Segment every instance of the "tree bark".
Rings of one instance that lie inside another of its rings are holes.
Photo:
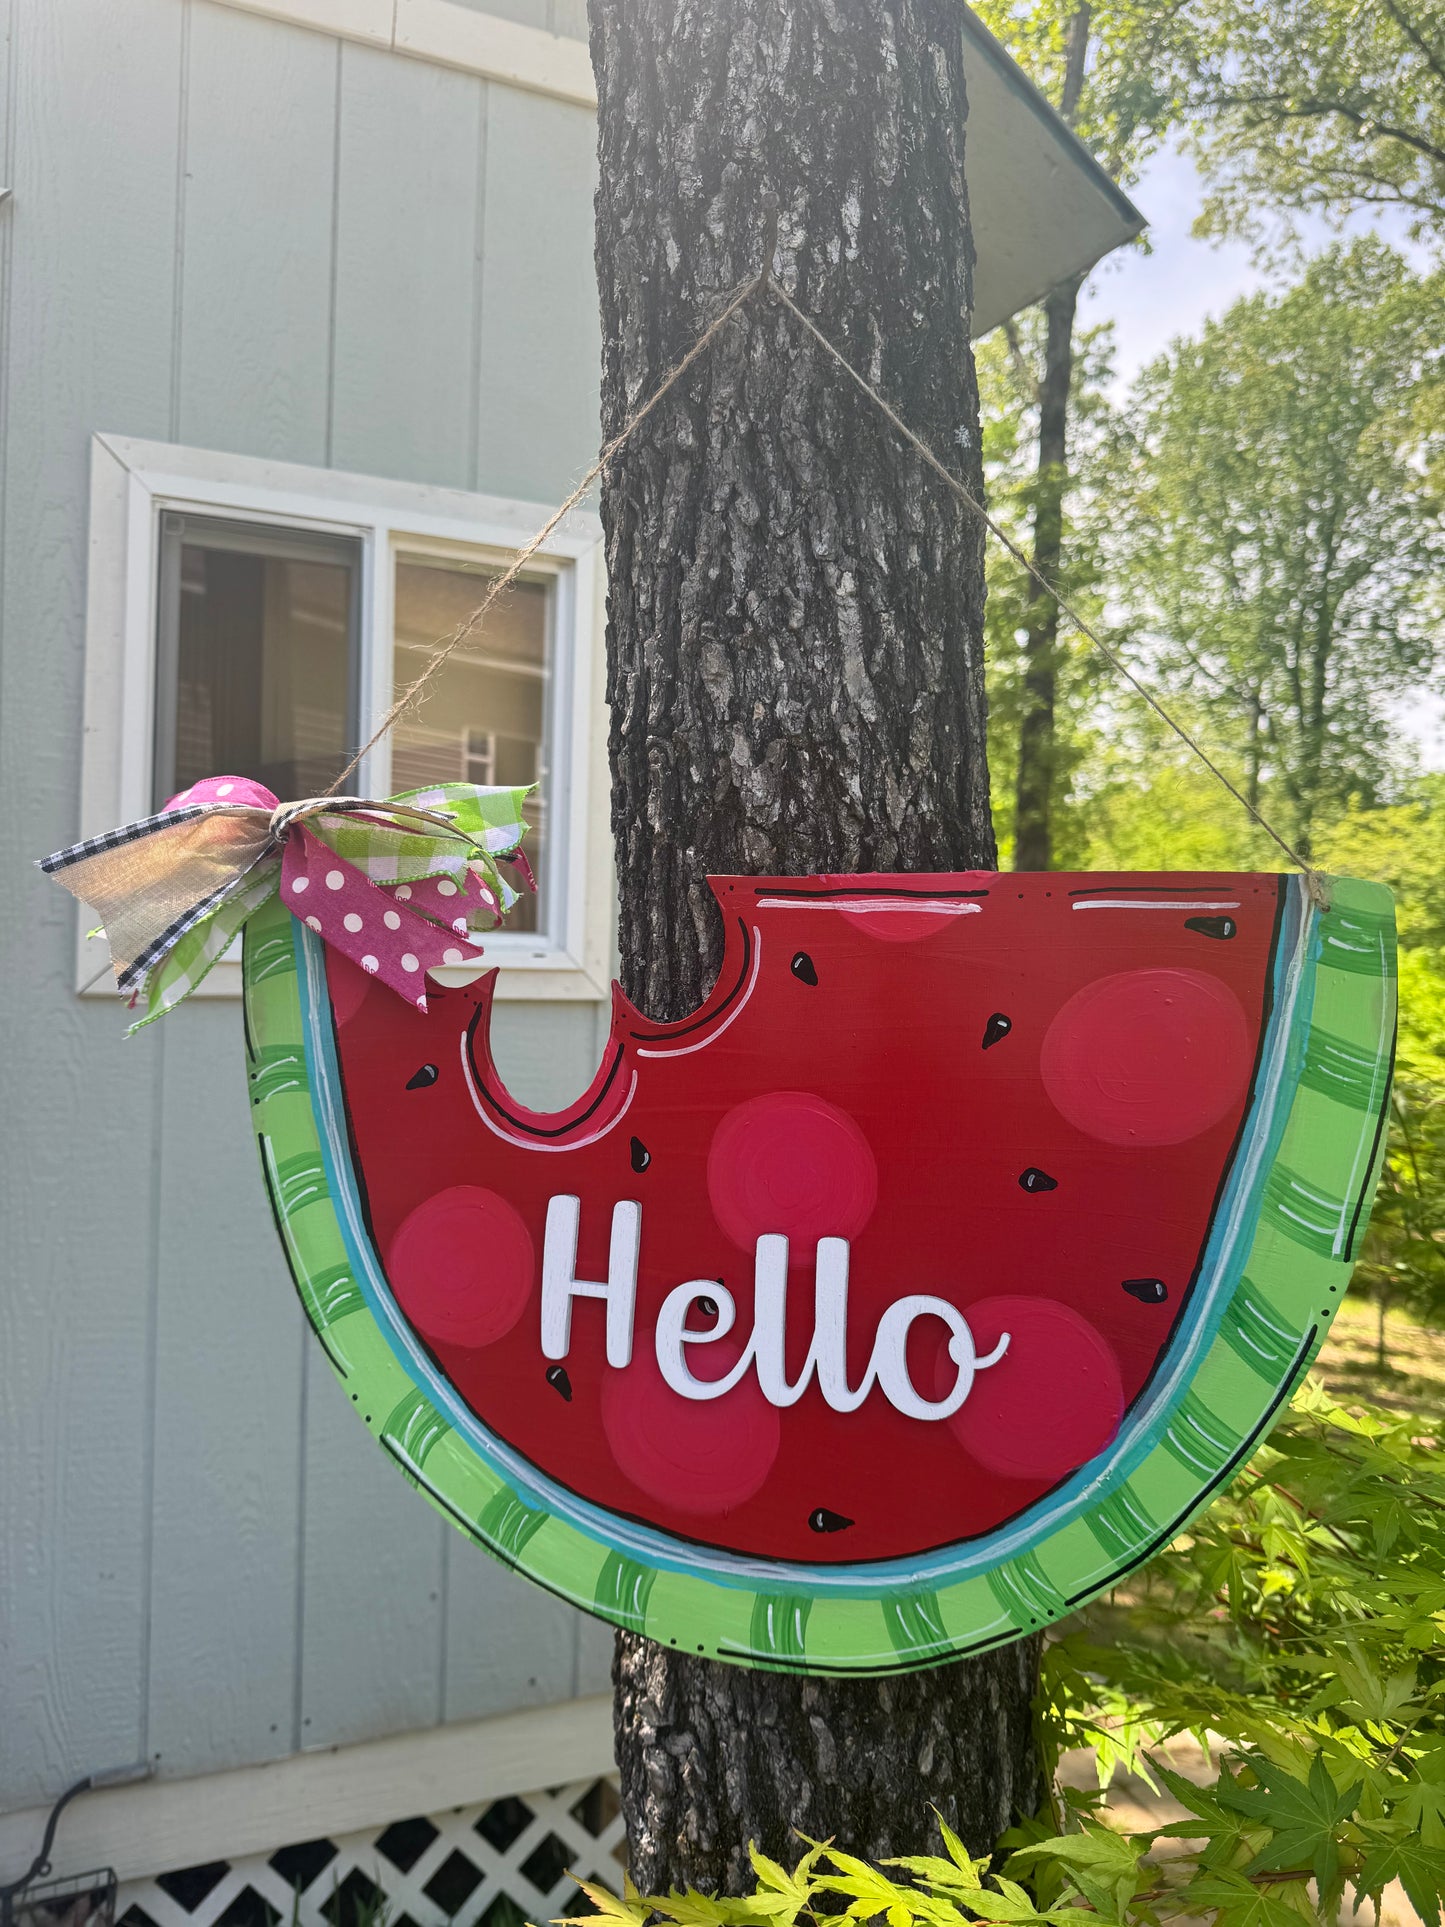
[[[937,1847],[935,1807],[976,1853],[988,1852],[1015,1816],[1035,1811],[1042,1793],[1031,1706],[1038,1682],[1039,1641],[1033,1637],[980,1657],[883,1680],[812,1680],[722,1666],[620,1631],[613,1662],[616,1748],[633,1878],[643,1892],[665,1892],[673,1885],[737,1894],[752,1886],[748,1843],[790,1867],[802,1850],[799,1833],[875,1860]]]
[[[601,490],[609,576],[608,691],[623,988],[655,1019],[679,1018],[700,1002],[721,958],[721,929],[704,881],[708,874],[993,867],[984,734],[981,531],[765,295],[755,297],[613,462]],[[604,434],[611,437],[762,260],[771,233],[776,278],[974,491],[981,487],[977,390],[969,341],[972,253],[962,161],[965,109],[959,16],[948,0],[591,0],[591,46],[599,93],[598,275],[602,316]],[[748,1882],[748,1840],[791,1860],[795,1827],[873,1855],[920,1847],[935,1804],[979,1851],[1039,1795],[1030,1708],[1038,1667],[1034,1644],[894,1680],[834,1683],[720,1667],[620,1634],[615,1665],[617,1749],[635,1878],[646,1891],[684,1884],[736,1892]]]

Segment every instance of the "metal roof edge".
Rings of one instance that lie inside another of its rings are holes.
[[[1124,239],[1132,239],[1148,225],[1148,221],[1073,130],[965,0],[957,0],[965,37],[994,67],[1011,90],[1060,143],[1065,147],[1105,198],[1110,201],[1130,232]]]

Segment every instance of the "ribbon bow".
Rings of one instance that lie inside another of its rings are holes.
[[[144,1010],[132,1033],[191,995],[252,914],[276,892],[309,928],[423,1012],[427,970],[471,961],[483,948],[472,927],[485,918],[494,929],[521,894],[497,869],[498,860],[515,863],[527,888],[534,886],[521,846],[525,789],[449,784],[409,792],[384,802],[325,796],[282,805],[267,788],[246,778],[217,777],[192,785],[158,813],[41,858],[39,867],[100,913],[119,990]]]

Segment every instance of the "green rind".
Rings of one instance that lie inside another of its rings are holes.
[[[895,1672],[998,1645],[1060,1618],[1166,1544],[1254,1448],[1312,1361],[1344,1292],[1382,1160],[1393,1038],[1395,972],[1393,903],[1383,887],[1346,878],[1330,880],[1331,910],[1312,913],[1307,1014],[1293,1043],[1298,1078],[1263,1188],[1263,1204],[1242,1273],[1188,1389],[1155,1442],[1125,1480],[1025,1553],[935,1588],[880,1584],[874,1597],[715,1577],[646,1563],[607,1546],[518,1493],[441,1416],[397,1360],[352,1274],[318,1135],[299,994],[295,924],[279,901],[266,905],[246,928],[244,973],[248,1060],[254,1123],[272,1205],[302,1303],[354,1405],[407,1477],[463,1532],[519,1571],[588,1612],[671,1645],[750,1665],[837,1675]]]

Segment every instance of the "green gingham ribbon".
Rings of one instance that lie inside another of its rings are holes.
[[[289,907],[341,951],[424,1010],[426,972],[439,964],[469,961],[479,947],[473,927],[498,925],[521,893],[497,865],[510,860],[530,887],[530,872],[521,853],[526,788],[446,784],[410,791],[381,803],[355,798],[315,798],[281,806],[260,784],[218,777],[192,786],[155,815],[84,840],[41,860],[39,867],[100,912],[119,988],[140,1015],[132,1031],[166,1013],[196,990],[254,912],[281,889]]]

